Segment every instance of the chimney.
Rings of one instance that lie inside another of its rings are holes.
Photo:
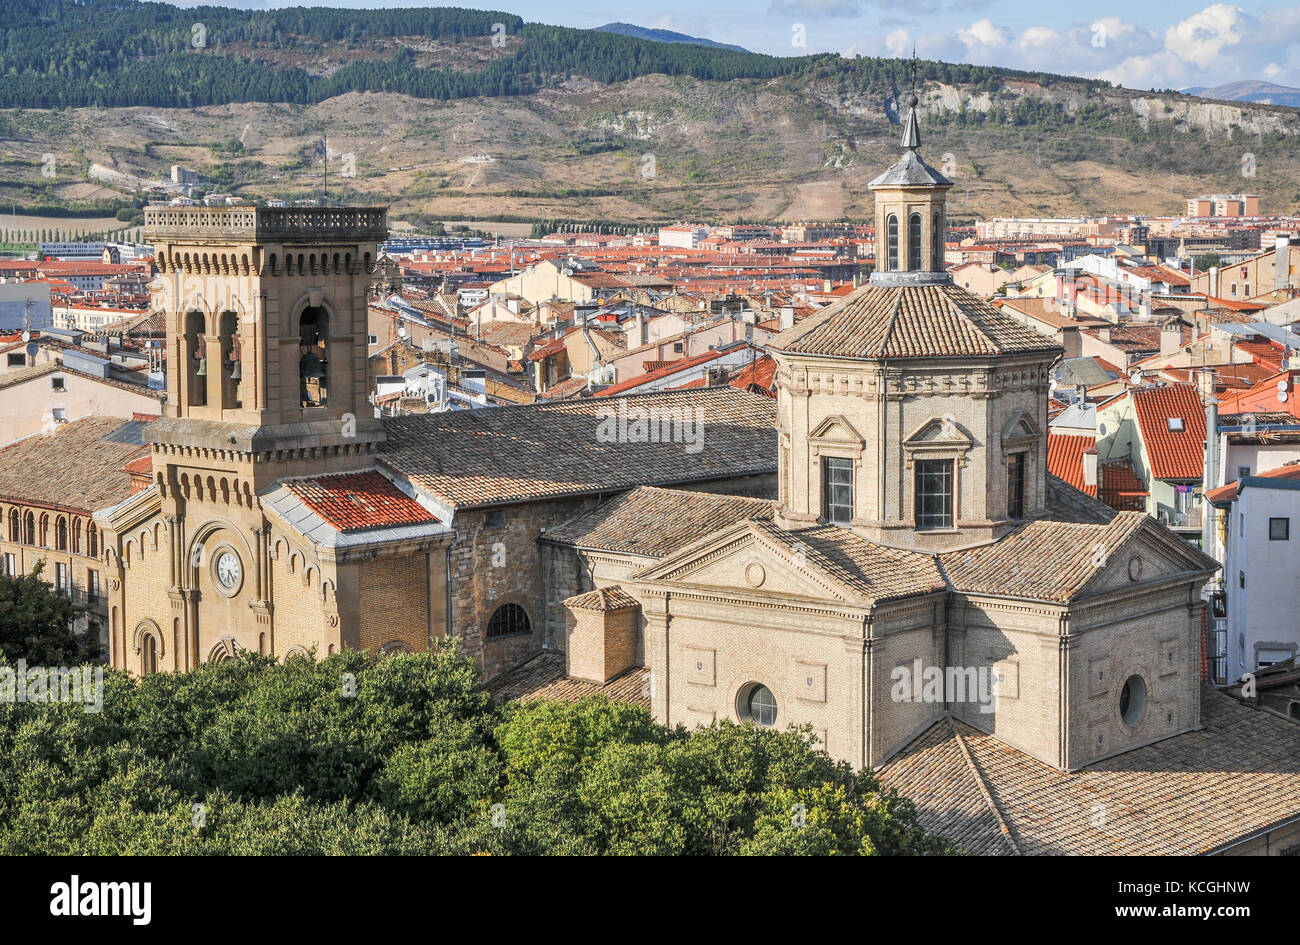
[[[643,311],[638,309],[635,316],[635,334],[637,347],[642,346],[648,343],[648,333],[646,320]]]
[[[1062,326],[1060,333],[1060,340],[1064,349],[1064,358],[1069,359],[1081,357],[1081,339],[1078,325]]]
[[[788,305],[780,307],[780,329],[785,330],[793,327],[794,323],[794,312],[793,307]]]
[[[1082,460],[1084,485],[1088,487],[1098,487],[1099,455],[1098,449],[1094,446],[1084,451]]]
[[[1289,285],[1290,267],[1289,236],[1285,235],[1275,237],[1274,290],[1283,290]]]
[[[1180,327],[1176,324],[1166,324],[1161,327],[1160,340],[1160,355],[1167,356],[1176,354],[1181,348],[1182,335]]]
[[[1112,340],[1112,330],[1110,326],[1098,329],[1097,337],[1103,344],[1110,344]]]
[[[1216,299],[1219,295],[1219,267],[1211,267],[1209,271],[1209,289],[1208,294]]]

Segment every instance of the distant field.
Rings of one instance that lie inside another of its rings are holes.
[[[53,230],[59,233],[63,233],[111,231],[119,229],[125,225],[113,216],[99,217],[62,217],[30,216],[22,214],[0,213],[0,237],[12,230]]]

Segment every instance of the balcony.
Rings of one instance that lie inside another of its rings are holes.
[[[1179,511],[1160,503],[1157,512],[1157,517],[1160,523],[1171,528],[1177,528],[1200,529],[1202,525],[1202,511],[1200,507],[1184,511]]]

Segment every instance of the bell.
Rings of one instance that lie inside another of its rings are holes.
[[[230,375],[231,379],[238,380],[242,378],[241,369],[241,361],[235,361],[232,366]]]
[[[196,376],[206,376],[206,358],[200,358],[198,362],[198,367],[196,371]]]

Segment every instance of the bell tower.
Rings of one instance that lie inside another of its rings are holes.
[[[382,427],[370,414],[367,396],[367,294],[378,243],[388,236],[384,208],[159,207],[146,209],[145,238],[154,245],[166,315],[168,396],[164,419],[150,428],[159,445],[200,446],[312,461],[323,471],[349,465],[346,455],[382,439]]]
[[[945,205],[947,192],[953,183],[924,161],[918,153],[921,141],[916,109],[919,101],[916,91],[915,66],[913,61],[912,89],[901,143],[903,158],[868,184],[875,197],[876,269],[871,282],[880,285],[911,285],[932,284],[951,281],[944,263]]]

